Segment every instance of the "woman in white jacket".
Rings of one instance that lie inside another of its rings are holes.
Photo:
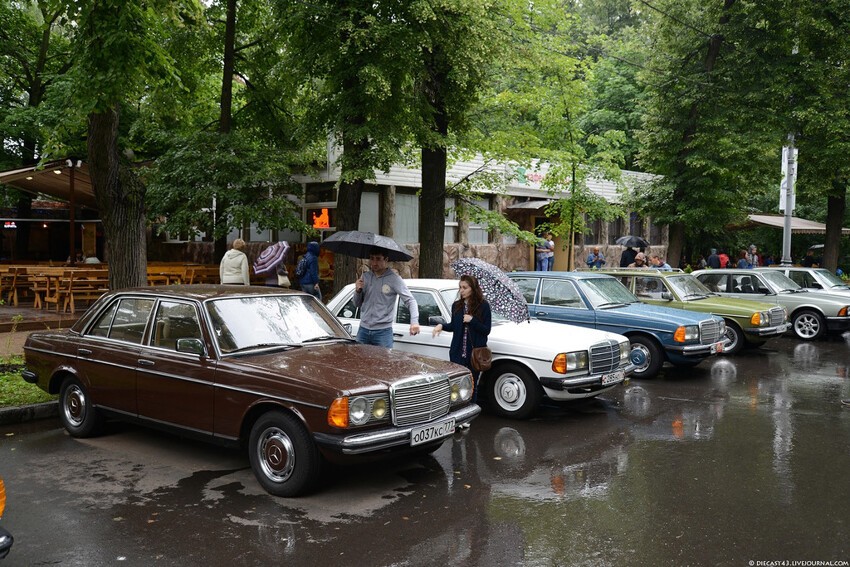
[[[245,246],[244,240],[240,238],[233,241],[231,250],[227,251],[223,257],[220,264],[220,279],[222,284],[241,285],[250,285],[248,262],[247,256],[242,250]]]

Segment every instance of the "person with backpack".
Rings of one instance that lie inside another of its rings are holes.
[[[307,252],[299,261],[296,267],[295,274],[299,281],[302,291],[309,293],[321,301],[322,296],[319,284],[319,271],[318,267],[319,245],[317,241],[310,241],[307,246]]]

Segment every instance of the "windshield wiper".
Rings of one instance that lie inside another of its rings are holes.
[[[597,305],[597,308],[605,308],[619,306],[623,306],[627,304],[620,302],[606,302],[601,304]]]
[[[328,335],[323,336],[314,337],[312,338],[303,340],[302,343],[303,344],[314,342],[317,342],[329,340],[355,340],[346,338]]]
[[[296,348],[301,347],[301,344],[279,343],[260,343],[256,344],[238,348],[234,350],[228,352],[227,354],[233,354],[241,352],[263,348],[277,347],[292,348]]]
[[[684,297],[685,299],[690,298],[695,298],[704,299],[708,297],[708,295],[701,293],[689,293],[691,294],[686,294]]]

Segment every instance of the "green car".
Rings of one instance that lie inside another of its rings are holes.
[[[680,271],[663,271],[655,269],[633,269],[621,268],[601,271],[617,278],[644,303],[652,304],[711,314],[722,317],[726,323],[726,335],[730,342],[724,350],[723,354],[734,354],[746,346],[758,347],[765,343],[769,338],[782,335],[791,327],[784,307],[762,302],[721,297],[711,291],[694,276]]]

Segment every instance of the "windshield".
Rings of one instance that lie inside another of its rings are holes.
[[[778,272],[770,272],[766,271],[759,273],[768,283],[774,292],[789,291],[793,291],[801,289],[799,285],[783,274]]]
[[[812,271],[826,288],[837,287],[848,287],[846,283],[840,278],[828,270],[824,269],[818,269]]]
[[[225,354],[254,347],[289,346],[299,346],[303,343],[319,338],[349,339],[349,335],[342,329],[334,317],[317,301],[311,296],[295,295],[251,296],[220,299],[207,302],[206,306],[220,350]]]
[[[705,297],[713,294],[707,287],[694,276],[687,274],[672,276],[665,279],[667,283],[680,297],[685,298],[697,296]]]
[[[590,278],[583,280],[576,280],[592,305],[596,308],[619,304],[627,304],[639,301],[622,283],[615,278],[611,277],[599,278]]]

